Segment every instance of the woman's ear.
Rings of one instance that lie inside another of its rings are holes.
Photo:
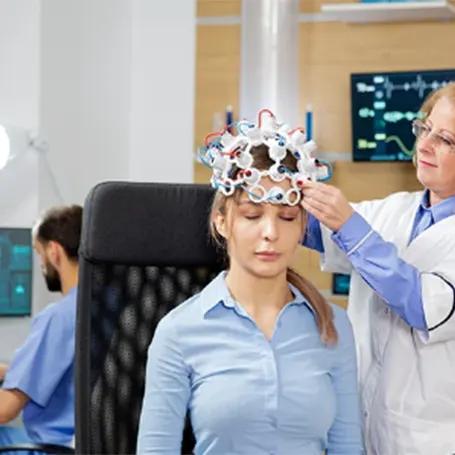
[[[218,211],[214,216],[214,225],[218,234],[225,239],[227,239],[228,233],[227,235],[226,222],[226,217],[223,215]]]

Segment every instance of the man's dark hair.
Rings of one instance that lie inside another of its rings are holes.
[[[58,243],[64,250],[70,260],[74,261],[78,261],[78,254],[80,242],[82,223],[82,218],[83,208],[77,204],[68,206],[54,207],[45,212],[35,228],[36,238],[39,242],[45,244],[51,241]]]

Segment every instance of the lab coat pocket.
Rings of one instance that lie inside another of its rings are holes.
[[[455,417],[452,423],[447,424],[443,424],[432,421],[408,417],[391,411],[387,411],[387,416],[384,428],[384,432],[381,439],[384,444],[379,453],[383,455],[451,455],[455,454]]]

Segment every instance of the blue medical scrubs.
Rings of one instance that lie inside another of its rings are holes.
[[[65,445],[70,447],[74,434],[74,365],[77,287],[74,287],[59,301],[48,306],[35,317],[28,337],[22,347],[17,351],[14,359],[7,371],[2,389],[19,389],[31,399],[24,408],[22,417],[25,429],[14,428],[6,426],[0,427],[0,446],[29,442]]]

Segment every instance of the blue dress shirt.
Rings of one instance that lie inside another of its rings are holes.
[[[76,311],[76,288],[74,288],[59,301],[48,306],[34,318],[30,333],[24,344],[17,352],[6,373],[3,389],[19,389],[30,398],[23,411],[23,423],[31,442],[69,445],[74,435],[74,370]]]
[[[313,309],[299,291],[291,286],[295,299],[281,310],[270,342],[239,304],[233,300],[225,283],[224,271],[200,293],[174,309],[160,321],[149,349],[145,391],[138,440],[138,454],[179,455],[185,415],[189,409],[196,441],[195,455],[320,455],[324,449],[328,455],[363,455],[361,418],[357,379],[356,356],[351,325],[343,309],[334,306],[335,320],[340,340],[337,346],[329,347],[321,342]]]
[[[337,233],[332,234],[333,241],[346,253],[354,249],[354,253],[350,254],[349,258],[354,268],[360,275],[409,326],[422,330],[427,328],[423,307],[419,270],[401,259],[394,244],[383,240],[380,236],[361,215],[355,212]],[[429,192],[425,191],[415,217],[409,243],[433,224],[455,214],[455,195],[433,206],[429,206]],[[319,221],[308,214],[307,232],[303,244],[322,253],[324,252]]]

